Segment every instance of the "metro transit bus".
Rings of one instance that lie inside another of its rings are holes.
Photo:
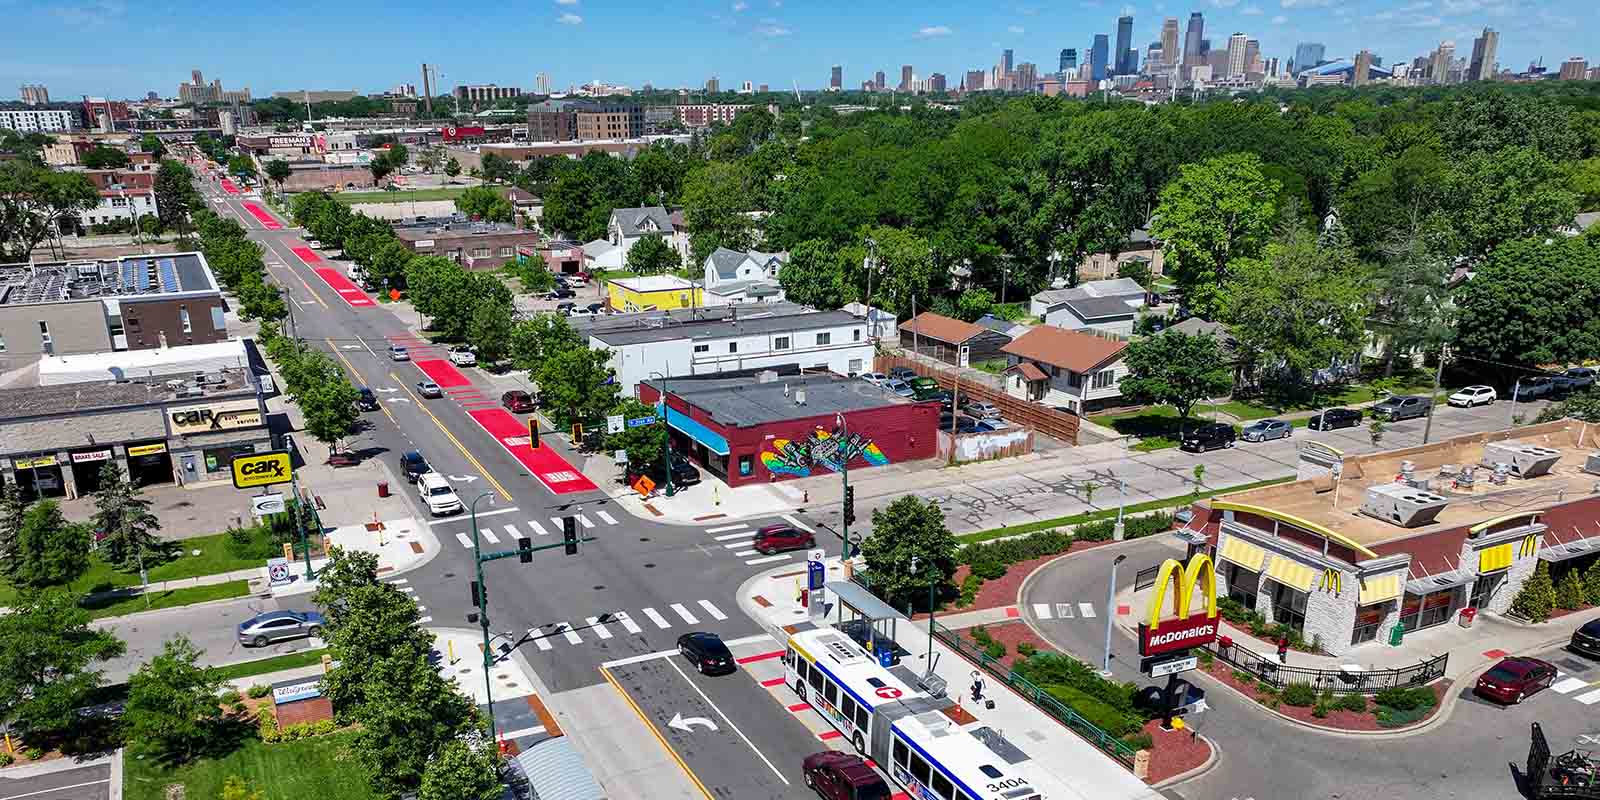
[[[920,800],[1088,800],[1096,795],[1089,787],[1071,788],[991,729],[974,722],[964,729],[947,711],[957,705],[947,697],[934,697],[883,668],[850,637],[828,626],[791,634],[783,657],[787,684],[854,745],[855,749],[881,766],[913,798]]]

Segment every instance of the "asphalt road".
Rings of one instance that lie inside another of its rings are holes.
[[[24,777],[10,777],[0,774],[0,800],[96,800],[108,800],[110,789],[110,764],[95,764],[89,766]]]
[[[104,619],[94,624],[98,627],[112,632],[128,644],[125,656],[106,662],[104,668],[107,682],[123,681],[152,657],[160,653],[166,641],[178,635],[186,636],[200,652],[200,663],[209,666],[218,666],[243,661],[255,660],[321,646],[320,640],[302,639],[276,643],[260,648],[246,647],[238,643],[235,632],[237,624],[259,613],[285,608],[307,610],[309,596],[282,600],[254,597]]]
[[[1218,743],[1222,756],[1214,769],[1165,793],[1184,800],[1304,798],[1310,800],[1345,798],[1388,798],[1470,800],[1500,800],[1517,796],[1510,765],[1526,762],[1531,722],[1541,723],[1555,753],[1579,746],[1593,750],[1600,741],[1600,717],[1568,696],[1546,691],[1517,706],[1502,708],[1472,696],[1470,681],[1451,686],[1461,697],[1448,720],[1422,733],[1408,736],[1365,737],[1318,734],[1279,719],[1214,681],[1200,679],[1195,683],[1206,689],[1209,711],[1190,720],[1198,731]],[[1184,550],[1161,536],[1089,551],[1054,563],[1030,578],[1020,603],[1024,613],[1033,618],[1032,603],[1091,603],[1097,608],[1094,618],[1036,620],[1053,644],[1091,663],[1099,664],[1104,651],[1106,583],[1112,558],[1121,553],[1129,556],[1118,572],[1119,591],[1132,585],[1137,570],[1169,557],[1181,558]],[[1114,679],[1147,685],[1153,682],[1139,674],[1137,648],[1132,638],[1116,631],[1112,637]],[[1532,655],[1547,659],[1575,678],[1600,681],[1600,665],[1558,649]]]

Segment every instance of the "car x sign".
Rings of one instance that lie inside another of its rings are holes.
[[[279,450],[254,454],[235,456],[231,462],[232,479],[236,488],[244,489],[272,485],[291,481],[294,475],[289,451]]]

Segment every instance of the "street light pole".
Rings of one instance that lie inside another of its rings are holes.
[[[1114,528],[1114,541],[1122,541],[1125,537],[1124,515],[1125,509],[1125,481],[1118,476],[1119,500],[1119,506]]]
[[[843,501],[842,512],[842,560],[847,560],[851,557],[850,548],[850,518],[853,513],[853,502],[850,496],[848,477],[849,460],[847,423],[842,413],[836,413],[836,420],[839,425],[840,435],[844,450],[840,470],[842,481]]]
[[[667,423],[667,376],[659,372],[650,372],[652,376],[659,377],[661,381],[660,398],[664,446],[663,461],[665,468],[665,496],[672,497],[675,493],[671,477],[672,459],[670,432],[670,427]]]
[[[1106,623],[1105,630],[1104,646],[1101,675],[1110,675],[1109,665],[1114,612],[1116,584],[1117,567],[1128,557],[1124,554],[1116,556],[1111,566],[1108,587],[1108,598],[1105,610]]]
[[[1512,399],[1508,409],[1508,414],[1507,429],[1513,427],[1514,423],[1514,414],[1520,389],[1520,377],[1518,377],[1514,385],[1514,389]]]
[[[493,701],[491,671],[493,659],[493,652],[491,647],[490,624],[488,612],[487,591],[484,576],[480,538],[476,510],[477,503],[483,499],[492,495],[490,491],[483,491],[472,502],[469,508],[474,555],[474,559],[479,596],[479,618],[483,641],[482,647],[485,691],[491,727],[491,738],[497,740],[498,734]]]

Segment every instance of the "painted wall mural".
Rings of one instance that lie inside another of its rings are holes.
[[[852,462],[858,458],[865,460],[869,466],[881,466],[890,463],[889,459],[868,437],[852,432],[845,436],[818,427],[803,440],[772,439],[768,450],[763,450],[760,455],[761,461],[769,472],[800,477],[811,476],[813,467],[821,467],[834,472],[840,471],[844,464]]]

